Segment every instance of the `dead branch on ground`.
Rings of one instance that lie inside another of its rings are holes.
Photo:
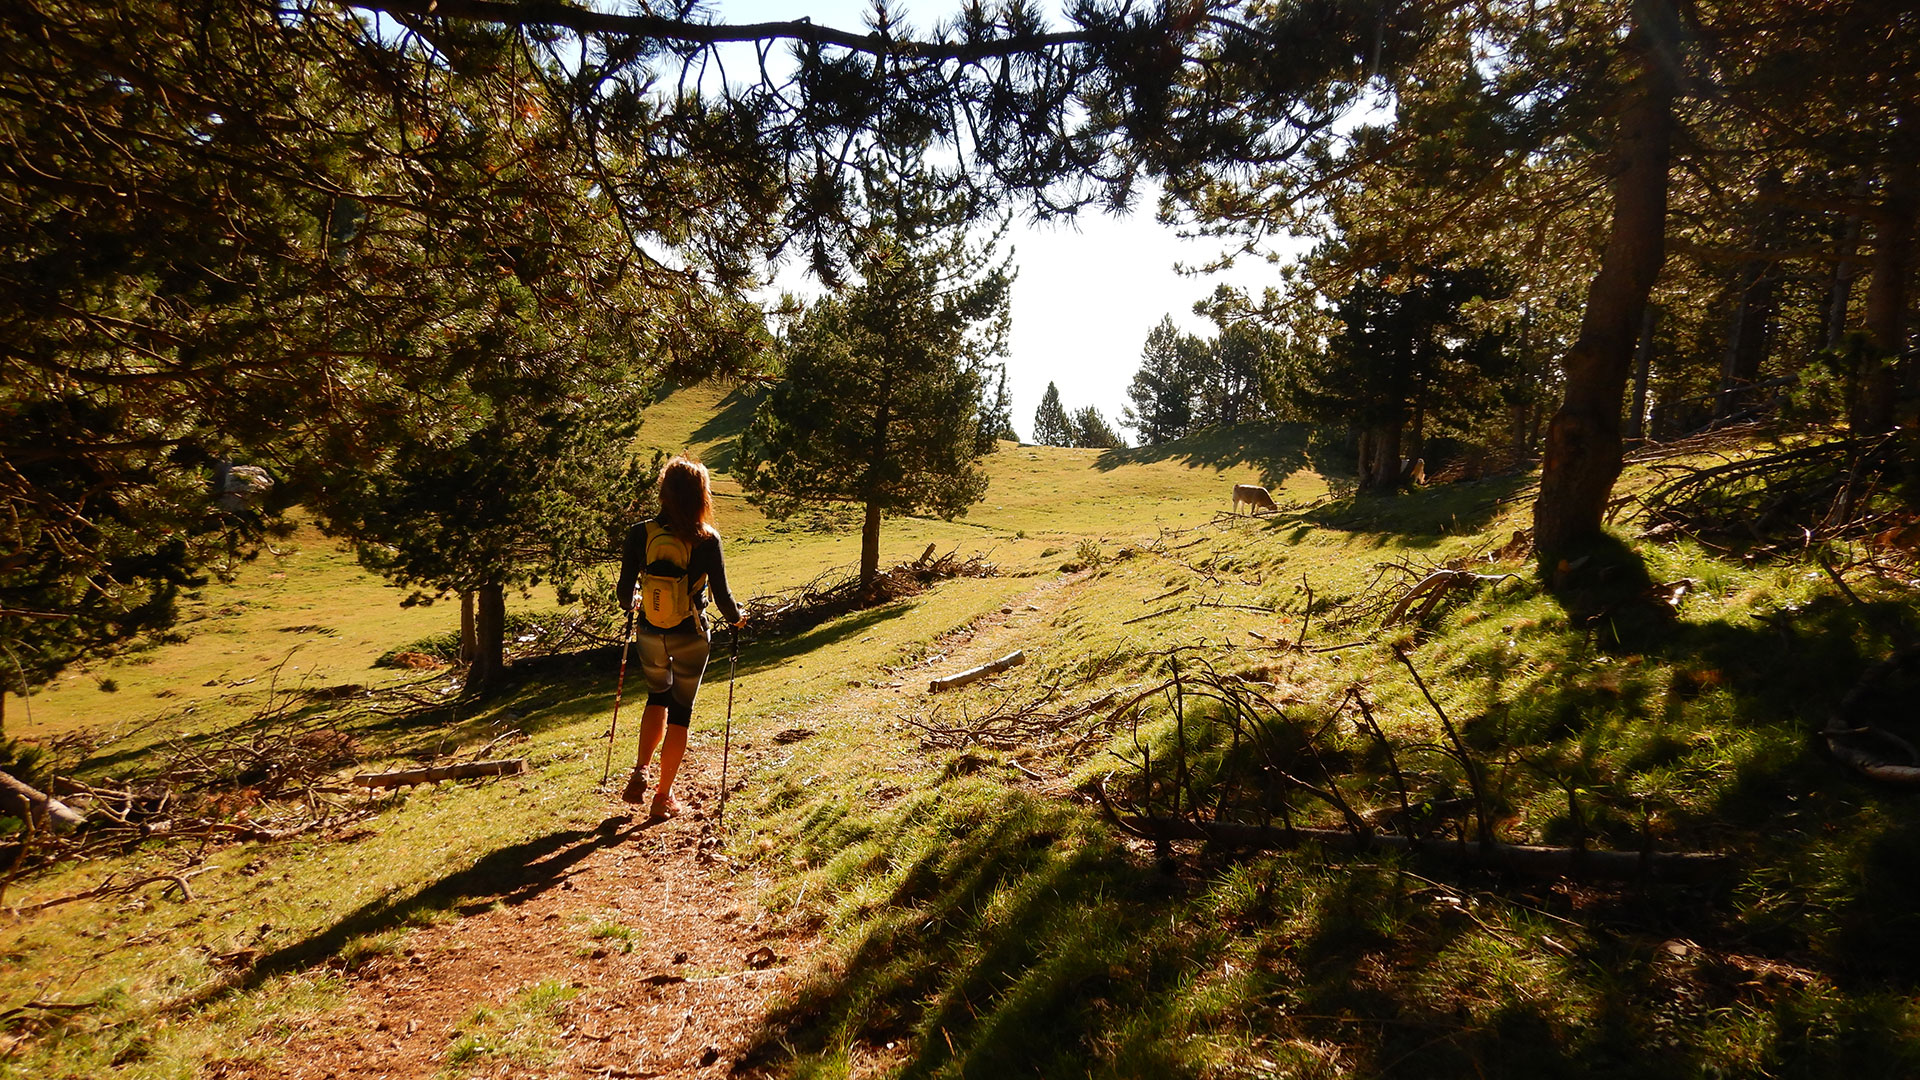
[[[1920,537],[1920,515],[1895,490],[1903,479],[1906,455],[1901,432],[1867,438],[1843,438],[1766,453],[1738,456],[1723,453],[1719,462],[1707,466],[1685,461],[1650,464],[1669,477],[1639,496],[1645,523],[1641,536],[1653,539],[1691,538],[1713,549],[1771,556],[1793,555],[1823,543],[1840,540],[1864,541],[1901,552],[1910,563]]]
[[[1663,852],[1491,843],[1475,840],[1433,840],[1386,833],[1303,827],[1278,827],[1167,818],[1150,819],[1120,815],[1113,819],[1127,831],[1142,838],[1200,840],[1224,847],[1279,850],[1311,844],[1346,853],[1394,852],[1411,853],[1518,876],[1553,879],[1626,881],[1651,880],[1693,883],[1716,880],[1732,867],[1730,855],[1711,852]]]
[[[754,633],[778,636],[802,632],[834,617],[917,594],[938,581],[959,577],[988,577],[998,574],[998,568],[977,553],[962,559],[957,556],[957,549],[934,558],[931,547],[917,560],[897,564],[880,572],[870,590],[861,589],[858,576],[841,569],[829,571],[794,589],[750,598],[741,606]]]
[[[994,674],[1000,673],[1025,662],[1026,658],[1024,650],[1015,650],[1014,652],[988,663],[952,675],[931,680],[928,687],[929,693],[935,693],[964,686]]]
[[[1496,808],[1484,769],[1405,652],[1395,653],[1432,711],[1442,736],[1438,742],[1412,742],[1389,736],[1362,687],[1350,686],[1332,705],[1305,705],[1297,695],[1278,696],[1258,672],[1222,670],[1214,658],[1191,650],[1167,654],[1175,677],[1134,700],[1135,705],[1163,696],[1156,713],[1163,726],[1152,739],[1141,732],[1141,711],[1132,712],[1132,752],[1113,751],[1127,767],[1122,791],[1094,791],[1117,828],[1153,842],[1166,858],[1170,841],[1199,839],[1227,847],[1279,848],[1310,841],[1335,850],[1424,852],[1467,865],[1535,876],[1616,879],[1699,880],[1717,875],[1729,865],[1725,856],[1709,852],[1654,852],[1649,840],[1633,851],[1590,848],[1583,842],[1569,848],[1506,843],[1494,834]],[[1367,785],[1350,765],[1371,745],[1385,779]],[[1359,748],[1334,736],[1349,728],[1364,741]]]
[[[1130,709],[1170,684],[1158,683],[1145,688],[1132,686],[1113,689],[1085,702],[1053,707],[1061,696],[1057,687],[1050,686],[1033,695],[1009,694],[989,704],[976,715],[963,703],[950,708],[937,706],[925,715],[900,715],[900,721],[922,732],[922,749],[964,749],[978,746],[1003,751],[1030,749],[1046,753],[1061,752],[1070,760],[1118,729]]]
[[[0,809],[10,810],[35,831],[68,831],[86,824],[86,818],[56,798],[22,782],[6,772],[0,772]]]
[[[352,779],[352,784],[369,789],[387,789],[448,780],[517,775],[526,771],[527,762],[525,758],[490,760],[414,769],[355,775]]]
[[[1494,584],[1511,579],[1518,579],[1516,574],[1485,575],[1465,570],[1441,569],[1431,573],[1402,593],[1382,618],[1382,626],[1392,626],[1406,618],[1417,624],[1423,624],[1427,618],[1449,595],[1462,590],[1471,590],[1483,584]],[[1416,611],[1413,607],[1415,600],[1421,601]]]

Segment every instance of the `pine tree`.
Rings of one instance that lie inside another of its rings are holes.
[[[467,399],[485,419],[450,441],[426,437],[399,442],[383,455],[379,467],[344,470],[325,484],[323,527],[351,539],[362,564],[396,583],[416,589],[408,602],[431,602],[451,592],[474,597],[474,647],[467,689],[484,694],[496,686],[503,671],[506,592],[548,582],[566,599],[577,575],[609,557],[649,496],[660,465],[637,462],[629,449],[650,384],[623,376],[615,364],[568,365],[581,378],[564,393],[503,384],[492,388],[496,398],[477,394]],[[527,405],[540,399],[553,402],[537,411]]]
[[[1018,442],[1019,438],[1012,421],[1012,406],[1007,373],[1004,363],[991,364],[993,377],[990,383],[984,381],[979,434],[979,444],[982,453],[992,453],[1000,441]]]
[[[764,192],[753,169],[736,164],[721,185],[708,159],[603,176],[596,147],[548,97],[554,71],[499,30],[443,24],[428,34],[389,34],[362,18],[330,9],[132,0],[43,10],[0,4],[0,124],[10,132],[0,176],[0,522],[0,637],[20,658],[0,661],[0,690],[25,691],[76,659],[111,652],[171,622],[173,593],[246,556],[274,522],[275,503],[223,508],[212,485],[223,461],[267,466],[282,483],[273,490],[345,525],[354,515],[327,505],[336,494],[372,485],[398,460],[423,461],[508,418],[574,407],[571,366],[606,356],[655,356],[659,374],[693,375],[744,359],[727,341],[738,321],[700,280],[738,276],[766,222],[726,219],[727,245],[705,243],[714,227]],[[656,272],[635,239],[684,250],[701,275]],[[666,121],[653,112],[626,110],[633,146]],[[695,137],[699,118],[680,118],[677,131]],[[397,537],[365,535],[367,551]],[[500,370],[539,374],[502,382]]]
[[[1032,440],[1035,444],[1066,447],[1075,445],[1073,428],[1069,417],[1062,403],[1057,386],[1050,381],[1035,414]]]
[[[1076,447],[1107,449],[1123,448],[1128,444],[1112,427],[1095,406],[1089,405],[1074,412],[1069,420],[1072,431],[1072,445]]]
[[[782,344],[783,373],[741,439],[739,476],[776,517],[820,500],[856,502],[865,510],[859,573],[863,590],[877,578],[882,512],[959,515],[985,495],[987,478],[977,459],[992,445],[982,434],[985,377],[991,358],[1004,353],[1011,279],[1004,262],[994,263],[994,244],[973,245],[966,234],[977,217],[977,204],[925,164],[922,144],[883,146],[866,162],[864,242],[854,261],[860,279],[810,307]]]
[[[1504,276],[1488,268],[1402,267],[1367,272],[1333,307],[1335,328],[1324,343],[1289,365],[1289,401],[1323,423],[1350,423],[1358,433],[1360,490],[1390,492],[1400,487],[1404,442],[1410,422],[1486,411],[1507,358],[1503,327],[1477,325],[1472,309],[1475,304],[1502,298],[1509,287]],[[1322,313],[1309,311],[1306,317],[1317,321]]]
[[[1191,373],[1192,359],[1197,352],[1196,343],[1177,329],[1170,316],[1165,316],[1149,333],[1143,347],[1142,364],[1129,387],[1128,396],[1133,404],[1122,412],[1122,423],[1133,428],[1142,445],[1156,445],[1176,439],[1187,433],[1193,422]]]

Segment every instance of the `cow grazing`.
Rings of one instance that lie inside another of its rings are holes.
[[[1278,509],[1267,489],[1263,486],[1250,484],[1236,484],[1233,490],[1233,512],[1237,514],[1242,503],[1247,504],[1250,513],[1256,513],[1261,510],[1274,511]]]

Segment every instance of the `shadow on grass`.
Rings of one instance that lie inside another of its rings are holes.
[[[1725,1030],[1695,1034],[1712,1017],[1725,1029],[1737,986],[1678,969],[1661,937],[1600,932],[1580,953],[1552,954],[1460,903],[1475,886],[1446,885],[1381,864],[1328,866],[1306,850],[1289,857],[1186,855],[1189,872],[1173,879],[1149,868],[1074,807],[964,779],[904,802],[879,821],[824,803],[805,815],[798,844],[822,865],[805,884],[815,898],[842,890],[859,898],[845,956],[823,967],[768,1019],[741,1065],[798,1077],[827,1073],[868,1054],[896,1063],[899,1077],[1186,1077],[1198,1075],[1321,1075],[1337,1059],[1343,1075],[1419,1078],[1518,1077],[1673,1078],[1704,1075],[1726,1062]],[[1824,1070],[1873,1061],[1862,1075],[1896,1076],[1914,1062],[1894,1009],[1863,1009],[1861,1024],[1835,1043],[1773,1035],[1757,1056],[1786,1075],[1839,1075]],[[1780,1014],[1816,1012],[1816,1002],[1787,994]],[[1567,910],[1565,897],[1545,889],[1527,902]]]
[[[794,635],[757,640],[743,639],[740,647],[739,674],[744,675],[776,668],[787,662],[818,650],[842,646],[884,624],[903,617],[911,612],[914,601],[910,598],[842,616]],[[709,665],[709,680],[716,674],[715,665],[725,665],[728,646],[724,638],[718,638],[714,643],[713,657]]]
[[[705,451],[704,462],[714,472],[731,473],[733,465],[737,462],[739,437],[750,422],[763,397],[761,387],[744,385],[733,390],[719,403],[717,411],[700,425],[690,436],[691,441],[714,443]]]
[[[1177,965],[1155,941],[1144,900],[1166,888],[1163,879],[1140,871],[1108,840],[1087,828],[1071,808],[976,782],[961,782],[912,801],[871,834],[867,823],[829,807],[813,814],[801,843],[823,854],[862,839],[878,839],[883,850],[860,865],[839,868],[851,878],[877,874],[888,881],[887,897],[837,976],[815,978],[791,1004],[770,1016],[747,1061],[829,1059],[850,1045],[907,1041],[912,1051],[899,1075],[1086,1075],[1088,1047],[1132,1004],[1134,995],[1115,992],[1134,979],[1175,976]],[[1175,1062],[1137,1063],[1136,1076],[1187,1075]]]
[[[1478,532],[1506,511],[1536,483],[1534,476],[1510,473],[1472,481],[1435,485],[1397,494],[1357,495],[1317,507],[1298,515],[1278,518],[1268,528],[1299,527],[1303,522],[1313,527],[1375,536],[1379,544],[1412,547],[1433,546],[1447,536]]]
[[[818,650],[846,645],[848,639],[867,634],[879,626],[910,613],[914,599],[910,597],[835,617],[805,630],[779,636],[758,637],[750,624],[739,642],[738,674],[745,675],[770,669]],[[604,691],[611,695],[621,667],[619,646],[611,645],[515,661],[503,676],[502,691],[488,701],[495,705],[540,686],[554,687],[586,680],[605,680]],[[711,648],[705,679],[707,683],[724,678],[732,642],[730,630],[716,620],[711,625]],[[630,692],[641,677],[636,660],[628,660],[626,676]]]
[[[1467,741],[1490,758],[1518,753],[1550,758],[1570,783],[1634,783],[1638,777],[1697,774],[1714,777],[1707,798],[1662,809],[1660,844],[1735,851],[1742,866],[1734,894],[1747,896],[1743,909],[1714,913],[1699,934],[1739,936],[1741,944],[1819,971],[1839,985],[1920,989],[1920,805],[1910,788],[1867,779],[1830,759],[1821,732],[1842,701],[1872,667],[1916,638],[1914,603],[1898,599],[1855,600],[1827,592],[1808,602],[1739,609],[1736,616],[1704,622],[1677,621],[1667,605],[1648,597],[1650,571],[1638,552],[1610,536],[1543,571],[1545,583],[1574,626],[1587,629],[1590,652],[1560,660],[1566,676],[1547,691],[1518,698],[1494,688],[1498,708],[1466,722]],[[1920,671],[1866,699],[1846,723],[1868,723],[1913,743],[1920,742],[1920,721],[1911,704],[1920,693]],[[1597,813],[1577,831],[1592,830],[1598,842],[1631,849],[1646,834],[1640,814]],[[1572,843],[1575,830],[1564,819],[1547,826],[1549,839]]]
[[[1524,884],[1473,872],[1418,877],[1389,859],[1324,863],[1309,850],[1279,857],[1188,855],[1181,879],[1162,877],[1075,808],[971,778],[953,778],[874,817],[830,793],[793,806],[797,845],[816,867],[796,890],[846,922],[844,955],[820,970],[760,1033],[752,1058],[798,1076],[826,1073],[865,1053],[897,1063],[901,1077],[1321,1075],[1338,1059],[1343,1074],[1377,1077],[1688,1077],[1706,1075],[1901,1077],[1920,1074],[1912,994],[1920,979],[1920,804],[1904,792],[1872,787],[1821,757],[1815,733],[1846,689],[1906,636],[1911,603],[1850,603],[1832,596],[1770,616],[1694,624],[1661,619],[1622,631],[1542,629],[1563,638],[1560,685],[1510,697],[1510,712],[1462,719],[1468,741],[1491,760],[1611,748],[1630,785],[1666,770],[1725,771],[1700,804],[1662,807],[1657,842],[1733,850],[1739,868],[1730,886]],[[1588,821],[1594,843],[1631,849],[1645,838],[1644,817]],[[1888,714],[1909,715],[1920,672],[1883,695]],[[1637,561],[1589,582],[1605,596],[1631,578]]]
[[[307,938],[261,956],[248,971],[181,1004],[199,1005],[229,993],[253,989],[274,976],[315,966],[335,957],[354,939],[412,924],[441,912],[474,915],[497,903],[518,906],[559,885],[575,873],[577,865],[594,852],[633,839],[644,827],[626,815],[610,817],[594,829],[558,831],[491,851],[464,870],[454,872],[403,896],[390,896],[371,901]]]
[[[1129,465],[1177,461],[1189,466],[1222,470],[1244,465],[1253,467],[1267,486],[1276,487],[1310,462],[1309,446],[1313,434],[1306,426],[1294,424],[1243,424],[1230,427],[1215,427],[1165,444],[1109,450],[1096,457],[1093,467],[1107,472]]]

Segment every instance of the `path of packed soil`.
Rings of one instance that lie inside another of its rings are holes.
[[[756,1063],[742,1059],[762,1035],[764,1018],[821,962],[818,937],[767,916],[756,899],[765,881],[703,854],[702,842],[717,793],[718,763],[690,753],[680,786],[690,814],[651,825],[611,796],[599,843],[563,869],[477,913],[409,933],[399,953],[376,957],[350,972],[347,1002],[286,1036],[272,1068],[255,1074],[281,1080],[463,1076],[583,1078],[702,1077],[751,1074]],[[491,1052],[449,1070],[448,1051],[471,1034],[504,1046],[502,1028],[474,1024],[475,1010],[485,1006],[506,1017],[529,988],[554,980],[574,990],[546,1031],[559,1031],[559,1044],[548,1061]],[[1064,579],[1055,578],[943,641],[923,666],[950,673],[990,659],[1015,646],[1065,601]],[[837,716],[870,714],[876,705],[903,711],[927,691],[920,675],[901,673],[890,685],[862,687],[799,718],[815,729]],[[626,940],[593,932],[616,924],[641,931]],[[750,772],[759,753],[750,750],[733,761]],[[855,1072],[885,1071],[886,1062],[866,1060]]]

